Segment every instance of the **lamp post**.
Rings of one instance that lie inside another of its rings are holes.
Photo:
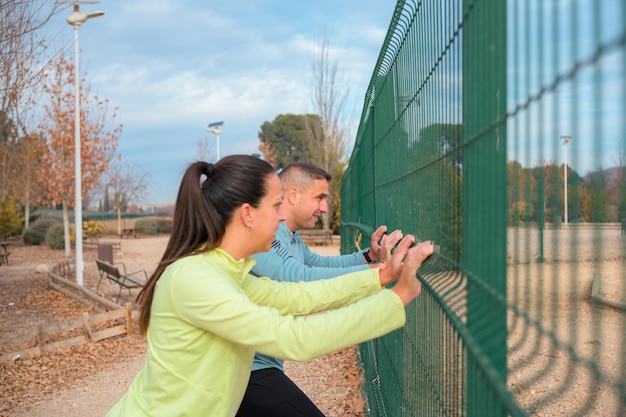
[[[567,188],[568,188],[567,181],[567,145],[571,139],[571,135],[564,135],[559,138],[563,141],[564,149],[564,222],[567,226],[568,222],[568,204],[567,197],[568,199]]]
[[[219,161],[220,157],[220,135],[221,131],[218,127],[224,124],[223,120],[219,122],[215,122],[209,123],[209,124],[206,130],[209,132],[214,133],[216,136],[217,146],[216,161]]]
[[[68,24],[72,25],[74,29],[74,56],[75,78],[74,82],[75,92],[75,196],[75,232],[76,240],[75,244],[76,254],[76,278],[77,284],[83,286],[83,273],[84,269],[83,254],[82,227],[82,199],[81,154],[80,117],[80,97],[79,74],[79,61],[78,32],[79,27],[89,19],[101,16],[105,13],[102,11],[89,12],[85,13],[79,11],[79,1],[73,4],[73,11],[67,18]]]

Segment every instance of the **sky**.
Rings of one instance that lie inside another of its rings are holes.
[[[626,146],[624,112],[626,57],[622,41],[624,28],[618,0],[599,2],[592,0],[581,0],[576,2],[562,1],[549,1],[534,3],[509,1],[507,33],[507,88],[508,112],[516,115],[509,118],[507,126],[507,145],[510,159],[514,159],[528,167],[546,163],[566,164],[583,176],[590,172],[617,166]],[[600,44],[605,45],[601,55],[595,57]],[[565,146],[563,136],[571,137]],[[578,15],[578,20],[572,17],[574,12]],[[571,70],[577,66],[574,76]],[[596,26],[595,20],[603,22]],[[553,83],[559,77],[558,83]]]
[[[127,164],[140,166],[147,172],[150,183],[146,195],[137,204],[174,204],[182,174],[189,163],[199,159],[199,142],[207,142],[210,152],[208,160],[215,161],[217,137],[206,130],[208,123],[222,121],[220,139],[220,156],[259,153],[258,133],[263,122],[273,120],[280,114],[302,114],[311,112],[312,64],[324,35],[330,40],[330,58],[337,63],[343,78],[348,84],[347,112],[351,134],[347,151],[351,153],[366,90],[395,7],[395,2],[388,0],[362,2],[358,0],[300,2],[284,0],[231,1],[153,0],[120,1],[104,0],[96,4],[81,4],[81,12],[104,11],[104,16],[88,20],[79,30],[79,68],[94,95],[108,99],[112,110],[116,106],[124,130],[119,138],[118,153]],[[52,49],[64,49],[73,61],[74,30],[65,20],[72,10],[69,4],[67,9],[56,15],[48,28]]]

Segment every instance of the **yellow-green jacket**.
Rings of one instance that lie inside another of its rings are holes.
[[[234,417],[247,385],[255,351],[285,359],[303,361],[377,337],[402,326],[406,320],[403,304],[393,292],[380,287],[377,269],[351,273],[336,279],[294,283],[277,282],[266,278],[257,278],[248,274],[255,261],[249,259],[237,261],[219,248],[203,254],[190,256],[172,263],[157,281],[147,336],[148,344],[145,365],[135,378],[128,391],[106,416],[191,416]],[[306,314],[329,310],[322,314]]]

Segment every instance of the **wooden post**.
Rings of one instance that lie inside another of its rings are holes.
[[[88,343],[92,343],[92,336],[89,319],[89,313],[87,312],[83,312],[82,316],[85,334],[85,338]]]
[[[126,306],[126,313],[127,337],[130,337],[132,334],[133,328],[132,307],[131,303],[126,303],[125,308]]]
[[[45,346],[45,344],[44,323],[42,322],[37,325],[37,331],[38,343],[41,355],[44,355],[46,351]]]

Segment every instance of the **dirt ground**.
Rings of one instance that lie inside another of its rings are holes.
[[[122,337],[58,350],[41,357],[31,357],[0,363],[0,417],[13,416],[46,417],[56,415],[67,417],[102,417],[123,394],[143,363],[146,346],[145,339],[135,334],[130,337]],[[63,259],[65,252],[41,247],[24,246],[17,242],[10,246],[10,264],[0,266],[0,343],[27,331],[31,331],[34,324],[41,322],[49,323],[81,316],[84,311],[93,312],[90,308],[48,287],[48,274],[39,272]],[[363,416],[363,403],[359,389],[362,380],[356,361],[355,349],[351,348],[304,363],[285,362],[286,372],[328,416]],[[167,237],[143,237],[139,239],[122,239],[120,252],[115,253],[114,262],[124,262],[128,272],[142,270],[151,273],[165,247]],[[95,291],[99,276],[95,266],[96,250],[86,248],[84,254],[85,264],[84,285]],[[117,294],[117,286],[103,281],[99,294],[113,300]],[[338,245],[314,248],[322,254],[338,254]],[[120,303],[133,302],[138,290],[133,290],[132,295],[123,291]]]
[[[591,296],[595,282],[598,296],[617,305],[626,305],[626,238],[618,227],[605,228],[582,225],[543,231],[543,253],[538,229],[509,229],[507,253],[509,257],[507,295],[509,304],[516,307],[517,313],[510,309],[508,316],[508,384],[519,404],[532,416],[562,416],[625,417],[626,400],[619,391],[619,384],[626,380],[626,310],[612,307]],[[545,262],[538,262],[541,253]]]
[[[511,258],[508,273],[509,303],[520,309],[522,316],[509,312],[509,388],[521,406],[533,416],[622,416],[624,399],[610,386],[616,381],[624,381],[624,359],[626,352],[625,314],[621,310],[593,303],[590,297],[594,277],[598,276],[601,296],[626,303],[624,248],[626,240],[617,231],[603,231],[603,248],[598,248],[597,232],[581,232],[572,237],[563,232],[547,234],[545,248],[546,263],[536,263],[539,248],[535,234],[515,233],[509,236]],[[102,416],[120,397],[143,364],[146,340],[136,335],[60,350],[42,357],[26,358],[0,364],[0,416],[42,416],[87,417]],[[0,343],[32,328],[33,324],[43,321],[48,323],[78,317],[89,308],[48,287],[48,275],[37,272],[64,259],[64,252],[15,244],[10,247],[10,264],[0,266]],[[328,416],[361,416],[364,403],[359,391],[362,378],[357,367],[354,348],[302,364],[286,362],[286,371]],[[115,261],[124,261],[129,272],[143,269],[150,273],[164,249],[166,237],[121,240],[121,252],[115,254]],[[98,279],[95,263],[96,249],[85,249],[85,286],[95,289]],[[117,294],[117,287],[107,282],[102,285],[100,293],[112,300]],[[338,254],[336,246],[314,248],[322,254]],[[134,300],[136,289],[132,295],[123,292],[121,302]],[[564,248],[558,246],[559,241],[576,242]],[[570,257],[580,260],[572,266]],[[572,351],[578,356],[572,360]]]

